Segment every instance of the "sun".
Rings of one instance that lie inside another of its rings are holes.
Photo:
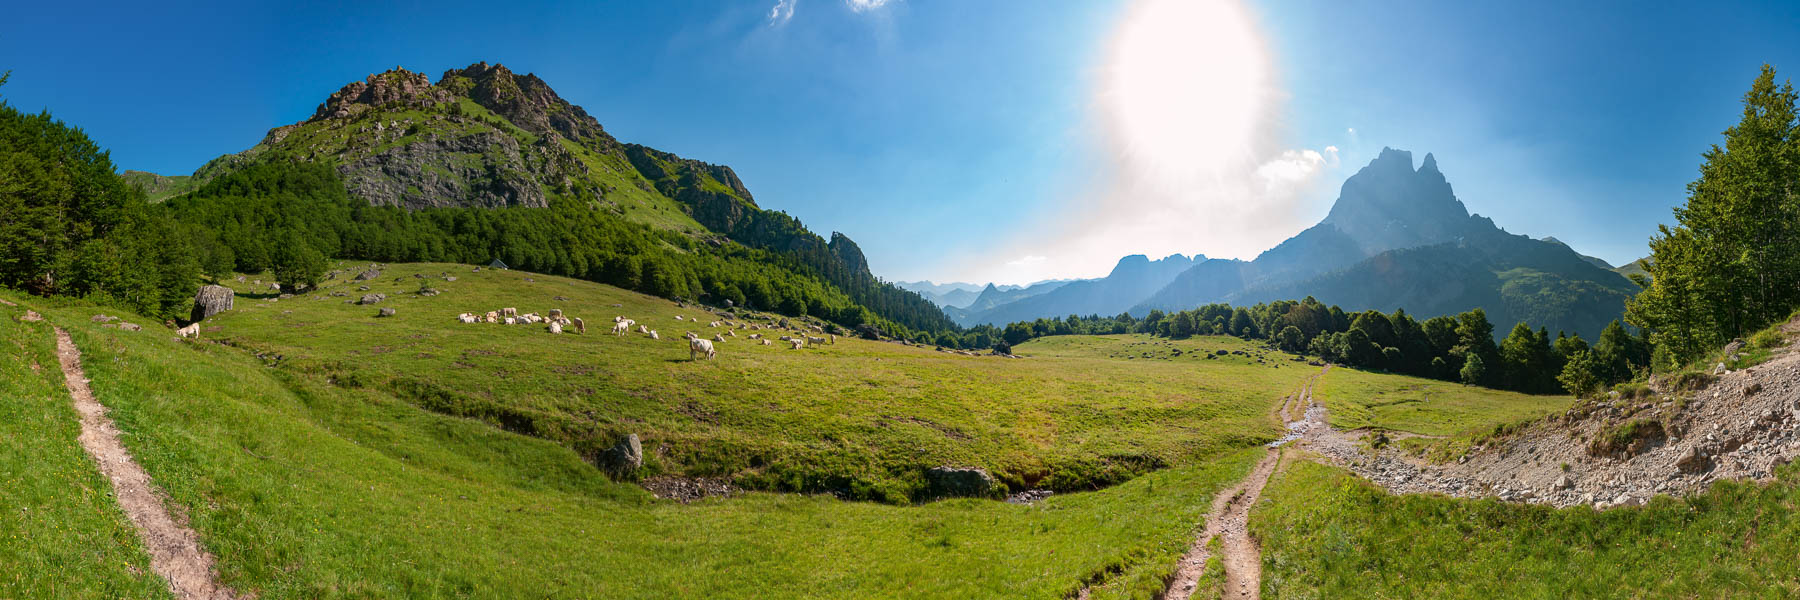
[[[1128,11],[1111,40],[1100,77],[1098,101],[1109,138],[1129,164],[1158,179],[1190,179],[1238,166],[1253,158],[1253,143],[1269,97],[1267,52],[1246,8],[1237,0],[1139,0]]]

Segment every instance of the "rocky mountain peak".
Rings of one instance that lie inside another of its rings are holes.
[[[616,141],[583,109],[564,100],[547,84],[534,74],[519,75],[500,64],[489,64],[484,61],[464,68],[447,70],[437,83],[438,87],[468,98],[525,130],[542,136],[557,135],[598,149],[616,145]]]
[[[1331,225],[1352,239],[1370,255],[1392,249],[1412,247],[1454,240],[1476,225],[1442,173],[1434,156],[1427,153],[1421,166],[1414,170],[1411,152],[1385,147],[1379,156],[1343,183],[1339,198],[1322,224]]]
[[[369,76],[363,81],[350,83],[331,95],[315,112],[309,122],[332,118],[346,118],[364,111],[394,105],[424,108],[454,100],[449,93],[434,86],[426,75],[397,67],[391,70]]]

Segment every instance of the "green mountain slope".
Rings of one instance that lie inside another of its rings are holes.
[[[425,75],[397,68],[348,85],[332,95],[305,121],[271,130],[261,143],[243,152],[218,158],[197,170],[189,183],[198,187],[229,173],[272,161],[327,165],[337,172],[348,195],[373,205],[408,209],[585,207],[659,230],[673,232],[714,248],[728,241],[775,254],[774,266],[820,279],[844,293],[853,302],[912,331],[938,331],[955,327],[943,312],[924,298],[875,278],[859,248],[845,235],[834,233],[829,240],[807,230],[798,219],[760,207],[730,167],[701,162],[640,145],[619,143],[581,108],[562,99],[542,79],[484,63],[447,71],[434,85]],[[685,291],[713,302],[780,295],[700,282]],[[584,271],[538,266],[542,269],[580,276]],[[810,307],[803,303],[786,308],[791,315]],[[849,326],[860,319],[831,317]],[[416,261],[442,255],[409,255]]]

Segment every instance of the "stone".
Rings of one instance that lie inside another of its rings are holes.
[[[619,476],[626,476],[634,473],[641,467],[643,455],[640,437],[636,433],[627,435],[612,447],[600,454],[597,461],[602,469]]]
[[[1725,364],[1726,363],[1721,362],[1716,364],[1715,368],[1713,369],[1712,374],[1717,376],[1720,375],[1724,375],[1729,373],[1729,371]]]
[[[38,322],[43,320],[40,314],[28,309],[20,318],[22,321],[29,322]]]
[[[1621,494],[1613,500],[1611,504],[1615,506],[1643,506],[1646,502],[1644,497],[1627,494]]]
[[[393,317],[396,313],[395,309],[391,308],[381,308],[378,312],[377,317]]]
[[[444,280],[448,282],[454,282],[458,279],[454,276],[446,276],[445,275]]]
[[[355,280],[362,281],[372,280],[380,276],[380,271],[372,269],[370,270],[364,271],[356,276]]]
[[[1727,356],[1737,355],[1742,350],[1745,345],[1745,341],[1740,338],[1738,339],[1734,339],[1725,346],[1722,353]]]
[[[991,495],[997,487],[997,482],[986,470],[979,468],[964,468],[941,466],[930,469],[926,472],[929,493],[936,497],[985,497]]]
[[[368,305],[382,301],[386,298],[384,294],[375,293],[373,294],[367,294],[361,297],[358,302],[359,304]]]
[[[1573,483],[1567,475],[1562,475],[1554,483],[1554,489],[1563,490],[1569,489],[1573,487]]]
[[[123,330],[130,331],[141,331],[141,326],[133,323],[125,322],[119,323],[119,328]]]
[[[229,288],[217,285],[207,285],[201,287],[196,293],[194,300],[194,306],[190,314],[190,321],[195,322],[204,320],[222,312],[232,310],[234,302],[234,292]]]
[[[1704,472],[1710,469],[1711,463],[1705,452],[1696,447],[1692,447],[1676,461],[1675,466],[1683,473],[1695,474]]]

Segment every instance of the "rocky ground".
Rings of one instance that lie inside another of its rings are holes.
[[[1485,497],[1562,507],[1587,503],[1601,509],[1641,504],[1658,494],[1680,496],[1702,490],[1721,479],[1768,481],[1777,467],[1800,457],[1800,341],[1781,349],[1767,362],[1736,372],[1721,371],[1716,380],[1696,389],[1661,389],[1647,399],[1612,397],[1584,403],[1558,416],[1539,421],[1503,439],[1474,448],[1454,462],[1438,465],[1390,448],[1372,452],[1363,432],[1336,431],[1327,426],[1325,408],[1309,402],[1304,419],[1290,426],[1299,434],[1299,444],[1396,493],[1435,493],[1472,498]],[[1800,331],[1800,320],[1785,326],[1792,340]]]

